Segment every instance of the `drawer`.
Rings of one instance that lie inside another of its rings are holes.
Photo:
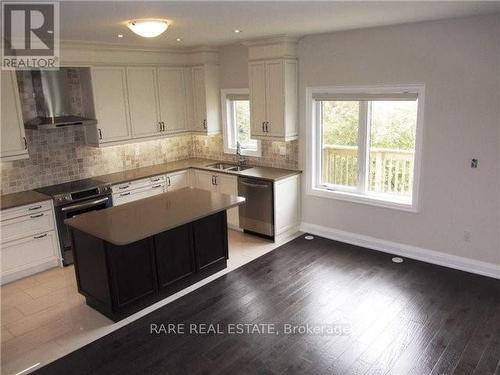
[[[0,211],[0,220],[2,221],[11,219],[16,217],[35,214],[43,211],[52,210],[52,200],[44,201],[28,205],[22,206]]]
[[[127,203],[142,199],[162,193],[165,191],[165,183],[159,183],[145,188],[137,189],[129,191],[116,194],[113,194],[113,206],[118,206]]]
[[[43,233],[17,240],[3,243],[0,250],[2,258],[1,271],[1,275],[3,276],[9,273],[20,271],[60,257],[58,249],[56,233],[53,231]]]
[[[2,243],[23,237],[49,231],[54,229],[53,211],[44,211],[10,219],[8,220],[2,220],[0,223],[2,234]]]
[[[131,190],[145,188],[150,186],[153,184],[165,183],[166,179],[164,175],[158,175],[160,176],[155,176],[143,179],[128,182],[120,184],[114,185],[112,187],[112,192],[115,193],[126,192]]]

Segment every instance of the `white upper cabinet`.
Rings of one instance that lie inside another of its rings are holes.
[[[92,69],[92,80],[94,99],[94,103],[98,122],[97,129],[90,127],[86,128],[87,141],[91,143],[99,143],[97,144],[126,140],[131,138],[130,120],[128,106],[127,95],[126,72],[125,68],[119,67],[96,67]]]
[[[25,132],[20,103],[19,94],[15,72],[7,71],[1,71],[1,143],[0,158],[5,161],[28,158],[27,142],[25,136]]]
[[[219,69],[217,65],[208,65],[198,66],[192,68],[193,114],[193,122],[191,126],[192,131],[207,134],[215,134],[221,132],[220,110],[219,77]]]
[[[251,130],[252,136],[265,136],[264,128],[266,119],[266,63],[262,62],[249,64],[249,84],[250,100],[251,104],[250,108],[251,126]]]
[[[132,131],[133,137],[146,137],[160,135],[163,131],[158,109],[157,92],[157,75],[156,68],[140,67],[129,67],[127,70],[128,96]]]
[[[183,132],[187,130],[186,115],[186,94],[184,78],[184,68],[159,68],[157,73],[158,83],[158,100],[161,124],[165,132],[169,134]]]
[[[251,137],[259,139],[269,139],[285,141],[296,139],[298,135],[297,116],[297,64],[296,60],[288,59],[277,59],[249,63],[249,80],[251,115]]]

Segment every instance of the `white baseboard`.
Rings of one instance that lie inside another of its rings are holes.
[[[301,231],[306,232],[330,239],[363,247],[370,249],[389,253],[425,262],[447,267],[477,274],[494,278],[500,279],[500,265],[489,263],[436,251],[413,246],[389,241],[373,237],[340,230],[336,229],[303,222],[300,227]]]

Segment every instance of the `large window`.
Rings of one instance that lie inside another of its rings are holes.
[[[224,147],[226,153],[236,153],[237,143],[239,142],[242,154],[252,156],[261,156],[260,142],[250,138],[250,106],[248,89],[235,89],[231,90],[222,90],[221,100],[222,104]]]
[[[311,184],[308,189],[309,193],[329,197],[413,210],[417,210],[418,192],[420,132],[423,107],[423,87],[417,85],[404,88],[347,88],[309,89],[310,111],[313,131],[310,138],[311,146]]]

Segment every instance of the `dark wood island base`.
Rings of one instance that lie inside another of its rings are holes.
[[[86,299],[87,304],[116,322],[209,276],[227,267],[228,248],[226,210],[217,213],[129,244],[116,245],[77,229],[72,228],[76,275],[78,290]]]

